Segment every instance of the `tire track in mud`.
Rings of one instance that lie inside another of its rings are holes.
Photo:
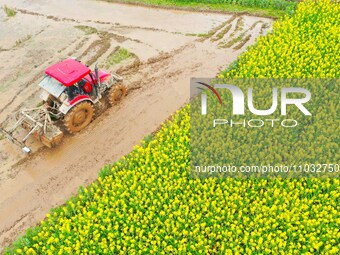
[[[37,74],[27,81],[22,83],[23,84],[18,85],[21,89],[15,95],[5,106],[0,109],[0,114],[4,112],[18,97],[25,93],[26,93],[27,90],[31,90],[32,85],[36,85],[34,84],[42,77],[42,73],[38,71]],[[39,70],[41,67],[46,66],[54,61],[57,58],[54,56],[52,56],[40,63],[35,65],[29,72],[33,71],[34,70]],[[77,40],[72,41],[70,45],[69,45],[65,48],[58,51],[59,53],[65,50],[70,47],[73,47],[75,43],[76,43],[78,39],[75,39]],[[46,27],[34,35],[31,39],[45,31],[49,26]],[[30,96],[34,95],[38,89],[38,86],[37,88]],[[19,106],[14,109],[17,110],[23,105],[21,103]],[[9,83],[14,82],[16,81],[14,80],[10,81],[9,82]],[[16,78],[13,79],[17,79],[17,76]]]
[[[89,53],[94,53],[89,59],[85,61],[86,65],[90,66],[91,65],[101,56],[106,52],[108,51],[108,50],[111,46],[110,38],[107,36],[104,37],[91,43],[88,47],[79,57],[80,59],[84,59],[87,56],[91,54]]]
[[[239,39],[231,46],[235,46],[233,48],[233,50],[239,50],[247,46],[244,46],[249,42],[253,35],[251,32],[255,30],[259,24],[263,23],[262,21],[258,21],[254,23],[253,23],[250,28],[249,28],[242,33],[237,39]],[[258,34],[260,33],[256,33],[254,34]]]
[[[229,48],[238,41],[242,39],[242,33],[244,26],[244,20],[242,16],[237,19],[233,30],[229,36],[228,37],[230,38],[229,41],[223,44],[224,43],[220,43],[219,46],[222,48]],[[239,35],[239,37],[236,37],[236,35]]]
[[[159,64],[166,60],[170,59],[174,56],[184,51],[188,48],[192,46],[190,45],[185,45],[168,53],[161,53],[158,55],[154,57],[150,58],[146,61],[142,62],[138,57],[139,56],[135,56],[135,60],[130,64],[129,65],[120,67],[116,72],[118,74],[122,76],[130,76],[138,72],[139,69],[142,69],[154,64],[157,64],[156,69],[160,69],[160,67],[169,65],[168,64],[168,63],[160,65]],[[150,83],[150,81],[146,81],[144,75],[142,80],[142,84],[146,84]],[[133,89],[132,90],[136,89],[136,86],[129,86],[128,90],[129,89]],[[141,86],[137,86],[138,88]]]
[[[110,32],[102,31],[98,31],[97,35],[98,35],[100,39],[93,42],[79,55],[80,59],[84,58],[90,54],[90,53],[95,54],[86,61],[86,65],[91,65],[106,52],[110,48],[112,39],[119,43],[122,43],[129,40],[139,43],[143,43],[141,41]],[[27,81],[19,85],[20,89],[0,110],[0,115],[11,106],[15,101],[19,97],[27,92],[31,90],[33,85],[36,85],[36,83],[42,76],[42,71],[41,71]],[[74,53],[81,48],[88,39],[89,38],[83,38],[78,42],[79,39],[72,41],[71,44],[64,48],[58,50],[58,53],[64,52],[69,48],[74,48],[74,50],[69,52],[68,55],[69,56]],[[57,61],[58,57],[52,56],[50,58],[40,63],[30,70],[32,71],[44,66],[44,67]],[[13,109],[15,111],[19,110],[23,106],[23,102]],[[38,86],[30,95],[30,97],[35,95],[39,90]],[[35,13],[28,12],[28,14],[42,16]],[[45,30],[41,30],[36,35],[40,34]],[[8,117],[2,122],[2,123],[7,122]],[[13,80],[9,82],[14,82]]]
[[[18,86],[22,88],[16,93],[14,97],[10,99],[8,103],[0,109],[0,114],[2,114],[8,107],[14,103],[17,98],[26,93],[26,92],[31,90],[33,85],[35,85],[38,80],[42,78],[42,72],[37,72],[37,74],[33,76],[34,77],[25,82]],[[33,70],[32,68],[31,71],[37,69],[39,70],[41,66],[46,66],[54,61],[56,58],[55,56],[51,56],[51,57],[35,66]],[[39,87],[38,87],[28,96],[30,97],[36,94],[39,89]],[[16,111],[20,109],[23,105],[23,103],[22,103],[15,107],[14,111]],[[71,47],[75,44],[77,40],[74,40],[69,47]],[[4,122],[6,122],[7,118],[6,119]],[[13,82],[15,81],[10,81]]]
[[[4,111],[8,109],[5,108],[7,108],[22,94],[27,90],[25,89],[23,89],[16,93],[16,95],[1,109],[0,110],[0,114],[4,112]],[[27,87],[27,88],[31,85],[35,83],[40,77],[41,79],[41,74],[37,74],[39,75],[36,75],[30,80],[24,84],[19,87]]]
[[[174,32],[170,32],[166,30],[149,27],[133,26],[128,26],[120,25],[119,23],[105,22],[98,21],[94,20],[88,20],[82,21],[74,19],[66,18],[60,18],[56,16],[48,15],[43,14],[31,11],[16,8],[17,11],[23,14],[25,14],[44,17],[58,22],[65,21],[73,22],[78,24],[85,23],[93,23],[105,25],[109,25],[113,26],[110,28],[114,28],[135,29],[147,30],[151,31],[158,32],[175,33]],[[123,42],[127,40],[131,40],[139,43],[143,43],[141,41],[110,32],[110,34],[113,38],[119,42]],[[102,33],[108,33],[106,32],[100,31],[98,32],[99,36]]]
[[[34,216],[38,214],[41,211],[42,207],[35,207],[28,212],[20,216],[15,222],[7,228],[2,230],[0,233],[0,237],[5,234],[6,236],[3,240],[3,244],[9,244],[13,242],[17,237],[23,234],[21,230],[23,228],[28,225],[30,226],[34,226]],[[3,254],[1,250],[1,245],[0,248],[0,254]]]
[[[167,32],[165,33],[177,34],[174,32],[170,32],[164,29],[161,29],[152,27],[132,26],[121,25],[120,23],[107,22],[95,20],[90,20],[88,19],[83,21],[75,19],[67,18],[61,18],[56,16],[43,14],[41,13],[36,12],[18,8],[15,8],[15,10],[23,14],[44,17],[48,19],[53,20],[58,22],[65,21],[73,22],[78,24],[85,23],[93,23],[103,25],[110,25],[115,28],[132,29],[140,30],[144,30],[156,32]]]
[[[17,42],[16,40],[15,46],[14,44],[11,48],[11,50],[13,50],[21,46],[28,41],[33,38],[41,34],[49,28],[49,25],[47,25],[47,26],[39,31],[33,35],[29,35],[24,38],[20,39]]]
[[[263,34],[265,29],[269,28],[267,23],[261,20],[254,22],[248,29],[244,29],[245,24],[244,23],[244,17],[241,15],[233,15],[230,19],[224,22],[210,31],[208,33],[202,40],[203,41],[210,38],[210,42],[217,42],[220,48],[230,48],[234,45],[233,50],[239,50],[243,48],[250,40],[252,36],[252,31],[256,28],[258,24],[262,24],[260,33],[258,34]],[[224,38],[229,38],[226,42]]]
[[[4,229],[0,232],[0,236],[5,233],[8,235],[8,233],[10,233],[9,236],[4,239],[4,241],[5,243],[10,241],[12,238],[16,236],[16,230],[14,230],[14,228],[18,228],[18,225],[26,219],[31,213],[32,212],[29,212],[23,215],[18,219],[10,226],[8,228]],[[13,233],[12,231],[13,229]]]
[[[260,35],[262,35],[266,33],[270,28],[270,24],[266,22],[263,22],[262,27],[261,25]]]
[[[211,41],[214,42],[222,39],[231,29],[233,25],[235,19],[237,19],[238,15],[234,14],[230,19],[223,23],[219,26],[214,29],[211,30],[211,32],[209,32],[207,38],[210,38]],[[209,35],[210,33],[210,37]]]
[[[79,57],[79,59],[89,58],[84,62],[89,66],[93,64],[111,48],[112,44],[112,40],[113,40],[118,43],[121,44],[128,40],[133,41],[138,43],[142,43],[141,41],[134,39],[129,38],[121,35],[110,32],[104,31],[100,31],[96,34],[99,36],[99,39],[94,41],[83,51]]]
[[[252,31],[253,31],[257,28],[259,24],[262,24],[260,29],[265,29],[266,27],[265,22],[261,20],[259,20],[253,23],[246,29],[244,29],[244,22],[243,17],[239,17],[234,24],[231,24],[223,28],[220,33],[224,34],[223,35],[219,34],[217,34],[215,38],[212,38],[212,41],[217,41],[218,43],[218,47],[223,48],[231,48],[234,50],[238,50],[243,49],[250,40],[251,39],[253,35]],[[257,32],[256,31],[255,36],[256,38],[256,35],[261,34],[261,32]],[[223,39],[227,37],[227,40]]]
[[[59,53],[65,52],[68,51],[67,55],[69,56],[71,55],[81,48],[90,38],[86,36],[83,38],[77,39],[72,42],[72,45],[68,45],[65,47],[57,51]],[[74,48],[71,52],[71,49],[74,45]]]
[[[74,19],[66,18],[61,18],[51,15],[47,15],[36,12],[31,11],[23,9],[17,8],[15,8],[15,10],[23,14],[27,14],[29,15],[45,17],[45,18],[53,20],[58,22],[63,21],[69,21],[77,23],[80,23],[80,21]]]

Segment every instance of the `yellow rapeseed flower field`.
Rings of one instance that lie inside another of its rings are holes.
[[[78,196],[72,198],[63,206],[51,210],[39,226],[30,229],[10,247],[6,250],[5,254],[158,254],[288,254],[340,254],[340,179],[193,179],[189,178],[190,164],[190,110],[187,106],[173,114],[171,121],[165,123],[153,139],[146,139],[129,154],[110,166],[103,168],[97,181],[86,188],[80,188]],[[273,32],[267,36],[260,38],[256,45],[240,57],[236,65],[222,76],[230,77],[340,77],[340,22],[340,4],[327,0],[306,1],[299,4],[296,14],[276,23]]]
[[[242,55],[232,69],[221,75],[221,77],[260,78],[329,78],[340,77],[340,6],[338,1],[324,0],[307,0],[298,5],[297,11],[293,17],[287,17],[283,21],[274,23],[273,32],[264,37],[260,37],[258,41],[247,53]]]

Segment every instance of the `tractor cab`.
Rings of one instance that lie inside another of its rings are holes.
[[[118,75],[99,70],[96,65],[94,72],[89,67],[74,59],[67,59],[48,67],[45,71],[45,76],[39,85],[43,90],[40,96],[48,110],[49,114],[55,120],[64,119],[65,125],[67,129],[70,133],[79,131],[87,125],[88,125],[92,118],[94,110],[94,105],[97,104],[103,95],[107,96],[112,105],[116,104],[124,96],[126,92],[125,86],[121,84],[122,78]]]
[[[90,69],[86,66],[74,59],[67,59],[63,61],[55,64],[46,69],[45,73],[47,77],[51,77],[60,83],[64,88],[63,92],[65,91],[68,97],[68,101],[70,102],[80,95],[88,94],[89,96],[94,91],[93,86],[97,83],[94,79]],[[86,79],[85,76],[89,76],[90,79]]]
[[[99,88],[101,84],[107,80],[110,76],[108,72],[101,71],[96,68],[95,72],[92,72],[89,68],[78,61],[74,59],[67,59],[48,67],[45,71],[46,76],[39,85],[50,94],[52,94],[55,98],[59,98],[63,93],[67,96],[67,100],[71,105],[74,101],[76,102],[78,97],[84,98],[85,95],[94,100],[99,97],[100,93]],[[97,78],[97,73],[99,77],[99,81]]]
[[[67,87],[73,86],[81,80],[87,75],[91,73],[91,71],[89,68],[78,61],[74,59],[67,59],[63,61],[55,64],[51,66],[45,70],[45,74],[46,74],[52,77],[58,81],[62,84]]]

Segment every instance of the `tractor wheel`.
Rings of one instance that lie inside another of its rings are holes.
[[[109,98],[111,105],[114,105],[118,103],[126,94],[127,90],[125,86],[122,84],[120,83],[111,87],[109,94]]]
[[[85,128],[92,120],[94,113],[94,109],[91,103],[87,102],[81,102],[71,109],[66,115],[64,119],[64,124],[69,133],[73,133],[78,132]]]

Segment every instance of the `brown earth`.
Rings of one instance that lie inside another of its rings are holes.
[[[267,32],[273,22],[269,19],[249,16],[236,17],[230,14],[196,13],[187,11],[152,9],[135,6],[83,0],[52,0],[48,1],[36,0],[27,1],[11,0],[0,0],[0,6],[6,5],[17,10],[16,16],[9,18],[0,9],[0,113],[0,122],[4,122],[9,114],[22,107],[34,107],[39,103],[38,83],[46,67],[69,56],[75,56],[92,67],[96,61],[111,71],[118,71],[124,78],[124,83],[129,89],[127,97],[119,104],[104,111],[83,131],[75,135],[66,135],[61,145],[54,149],[42,148],[40,144],[33,140],[27,142],[33,149],[31,156],[25,156],[20,149],[4,139],[0,139],[0,252],[9,245],[28,228],[37,224],[51,208],[59,205],[76,193],[79,185],[87,185],[95,180],[101,167],[108,163],[113,162],[129,152],[145,136],[156,130],[163,121],[189,100],[189,77],[212,77],[225,68],[260,35]],[[107,64],[107,57],[119,47],[123,47],[133,54],[130,58],[115,65]]]

